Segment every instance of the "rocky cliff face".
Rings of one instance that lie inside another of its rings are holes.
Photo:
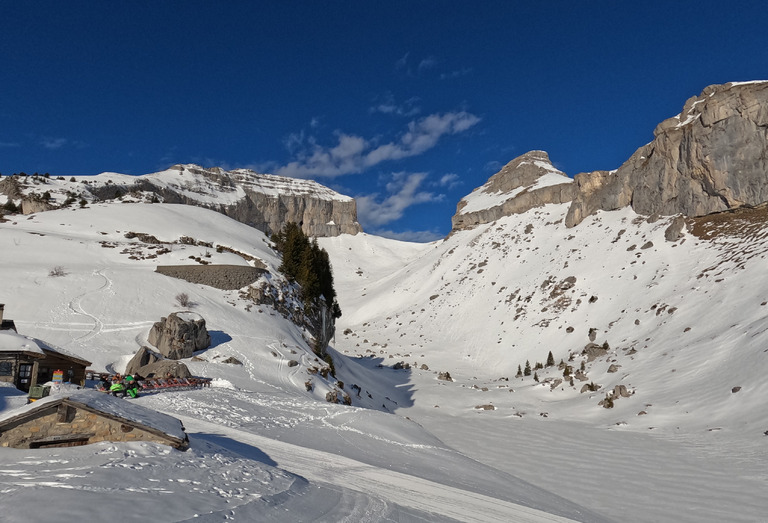
[[[598,210],[612,210],[631,205],[638,214],[647,214],[699,216],[710,213],[768,201],[768,82],[749,82],[709,86],[697,97],[689,98],[679,115],[661,122],[654,131],[655,140],[637,150],[616,172],[598,171],[575,176],[577,192],[566,218],[566,226],[574,226]]]
[[[111,200],[131,196],[142,201],[186,204],[209,208],[262,231],[269,235],[280,230],[288,222],[300,223],[304,233],[312,237],[323,237],[357,233],[363,231],[357,220],[356,201],[313,181],[261,174],[245,169],[226,171],[220,168],[207,169],[194,165],[176,165],[165,171],[139,176],[132,176],[115,173],[105,173],[95,176],[49,179],[42,177],[3,177],[0,181],[0,192],[15,202],[19,200],[25,214],[71,205],[77,201]],[[46,191],[52,196],[50,202],[42,197]]]
[[[220,212],[236,220],[254,227],[269,235],[280,230],[287,221],[301,224],[303,232],[309,236],[318,237],[336,236],[342,234],[356,234],[363,231],[357,220],[356,203],[354,199],[337,193],[313,181],[261,174],[245,169],[226,171],[219,168],[206,169],[193,165],[177,165],[166,171],[140,177],[141,189],[156,192],[165,202],[204,206]]]
[[[504,216],[522,213],[532,208],[551,203],[564,203],[573,200],[575,187],[572,180],[552,165],[547,153],[543,151],[531,151],[510,162],[494,175],[483,185],[461,200],[457,206],[457,212],[452,218],[452,231],[470,229],[480,224],[492,222]]]

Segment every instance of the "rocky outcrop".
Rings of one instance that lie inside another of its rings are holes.
[[[138,373],[140,368],[160,360],[162,357],[144,345],[136,353],[126,366],[124,373],[127,375],[132,375]],[[143,376],[147,375],[139,373]]]
[[[149,333],[148,341],[157,348],[162,355],[170,359],[179,359],[191,357],[194,352],[207,348],[211,344],[211,339],[206,328],[205,320],[198,314],[189,312],[182,312],[178,313],[171,313],[167,318],[163,318],[154,324]]]
[[[165,359],[159,354],[145,346],[140,348],[126,366],[124,374],[129,375],[138,375],[145,378],[165,378],[169,373],[172,377],[187,378],[192,376],[188,368],[184,363],[171,359]]]
[[[26,215],[41,212],[47,211],[56,208],[53,204],[38,197],[24,197],[21,202],[21,210],[22,214]]]
[[[573,200],[575,187],[572,180],[552,165],[547,153],[543,151],[531,151],[511,161],[483,185],[461,200],[457,206],[457,212],[452,218],[452,231],[471,229],[481,224],[492,222],[502,217],[525,212],[533,208],[553,203],[565,203]]]
[[[636,213],[646,214],[698,216],[743,206],[752,206],[768,201],[768,82],[750,82],[708,86],[699,96],[688,99],[679,115],[661,122],[654,131],[654,141],[637,150],[617,171],[600,171],[578,174],[575,178],[577,192],[566,218],[566,226],[574,226],[598,210],[613,210],[630,205]]]
[[[187,366],[182,362],[174,360],[160,360],[141,367],[134,372],[145,378],[165,378],[169,376],[176,378],[190,378],[192,375]]]
[[[271,278],[267,278],[240,291],[240,297],[260,305],[269,305],[284,317],[306,330],[311,335],[313,350],[319,355],[325,355],[328,345],[335,334],[335,321],[332,309],[326,306],[324,300],[317,300],[312,304],[307,304],[301,299],[299,286],[283,281],[276,287],[276,281]]]

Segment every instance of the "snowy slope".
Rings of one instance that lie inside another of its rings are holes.
[[[44,496],[48,503],[35,509],[40,519],[82,518],[104,508],[158,521],[219,521],[227,518],[242,521],[473,521],[609,521],[597,512],[455,451],[412,420],[376,410],[325,403],[325,393],[332,384],[308,373],[317,363],[301,330],[267,306],[253,306],[234,291],[223,291],[166,277],[154,271],[156,264],[194,264],[190,257],[223,264],[248,264],[246,259],[227,251],[217,252],[219,244],[263,262],[276,280],[279,262],[262,233],[211,211],[187,206],[114,202],[11,218],[0,225],[0,278],[6,317],[14,319],[19,331],[92,361],[95,370],[119,371],[142,344],[155,320],[180,309],[174,296],[186,292],[194,304],[191,311],[204,317],[213,339],[212,347],[185,361],[194,374],[215,378],[210,389],[161,393],[139,398],[136,403],[179,417],[186,425],[192,447],[186,454],[154,444],[100,444],[78,448],[27,451],[0,449],[0,483],[4,521],[28,521],[28,505]],[[6,386],[0,389],[0,410],[19,407],[21,397]],[[212,248],[176,242],[184,235],[211,244]],[[148,244],[127,233],[150,234],[163,244]],[[373,248],[387,251],[385,240],[367,238]],[[221,363],[231,355],[243,365]],[[310,393],[303,384],[309,378],[316,385]],[[339,367],[354,366],[337,357]],[[394,268],[381,262],[380,271]],[[402,247],[395,246],[400,264]],[[421,246],[408,250],[415,257]]]
[[[353,310],[339,320],[336,349],[354,359],[341,372],[342,379],[393,384],[361,397],[361,403],[411,417],[462,452],[619,519],[630,508],[633,521],[679,520],[684,521],[759,521],[768,510],[764,495],[768,414],[763,405],[768,386],[763,377],[768,364],[768,284],[762,276],[768,244],[765,217],[757,226],[737,227],[704,240],[689,233],[678,243],[664,241],[667,219],[651,223],[628,210],[599,214],[570,230],[561,225],[568,205],[552,205],[452,235],[447,240],[420,247],[391,243],[387,255],[392,270],[382,270],[378,261],[367,266],[361,239],[349,236],[322,240],[334,263],[342,310]],[[531,377],[514,378],[519,365],[545,363],[549,351],[577,370],[584,361],[587,381],[561,382],[564,372],[556,367],[537,370],[540,384]],[[582,354],[593,328],[597,345],[608,342],[609,352],[591,362]],[[610,410],[597,404],[617,386],[625,386],[630,397],[618,397]],[[400,360],[411,364],[411,370],[394,370],[391,366]],[[587,382],[601,385],[597,392],[580,392]],[[448,371],[454,382],[438,380],[437,373]],[[403,250],[401,267],[394,265],[397,247]],[[374,273],[370,281],[354,273]]]
[[[338,375],[354,406],[325,403],[325,392],[333,385],[307,373],[315,359],[300,329],[266,306],[252,307],[234,291],[222,291],[154,273],[155,265],[193,263],[192,256],[215,263],[247,264],[252,262],[215,246],[222,245],[260,260],[276,280],[279,261],[262,233],[206,209],[178,205],[113,203],[21,216],[0,224],[0,301],[21,332],[93,361],[95,370],[121,370],[159,318],[180,309],[174,296],[186,292],[211,331],[214,346],[185,362],[195,374],[215,378],[212,389],[170,392],[138,398],[139,404],[183,419],[192,445],[187,454],[150,444],[102,444],[78,448],[25,451],[0,448],[0,487],[5,521],[29,520],[24,507],[43,496],[51,502],[39,509],[40,518],[83,518],[104,507],[162,521],[556,521],[761,521],[768,512],[765,437],[768,415],[764,409],[768,303],[768,285],[762,277],[768,243],[765,225],[714,224],[710,235],[686,233],[683,241],[665,242],[666,219],[651,223],[627,210],[597,214],[571,230],[562,226],[566,205],[551,205],[465,231],[431,244],[404,243],[363,234],[320,239],[330,254],[342,312],[331,349]],[[577,369],[583,360],[587,381],[553,383],[564,375],[557,367],[536,370],[541,382],[515,376],[519,364],[545,362],[549,351]],[[150,234],[167,243],[186,235],[214,247],[169,243],[154,246],[124,236],[129,232]],[[592,328],[597,345],[608,344],[608,352],[590,361],[582,354]],[[0,410],[18,407],[24,398],[7,387],[0,388]],[[631,395],[617,398],[611,410],[597,404],[619,384]],[[579,392],[586,382],[599,385],[597,392]],[[449,372],[454,381],[437,380],[437,372]],[[303,384],[311,376],[316,388],[309,393]],[[244,365],[219,363],[232,355]],[[48,275],[59,266],[64,276]]]

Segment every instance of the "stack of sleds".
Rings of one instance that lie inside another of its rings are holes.
[[[173,377],[159,378],[143,378],[135,379],[131,376],[100,374],[98,378],[100,382],[94,387],[98,390],[122,397],[126,396],[135,397],[140,393],[151,393],[170,390],[188,390],[211,386],[211,378],[196,377],[182,378]],[[97,374],[94,371],[91,378],[95,378]]]
[[[138,380],[139,390],[143,393],[148,393],[166,390],[186,390],[206,387],[210,387],[211,378],[190,377],[192,378],[174,378],[152,379]]]

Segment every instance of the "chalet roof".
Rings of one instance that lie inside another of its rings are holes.
[[[88,366],[92,363],[59,347],[57,347],[41,340],[18,334],[12,331],[0,331],[0,352],[24,352],[28,354],[38,354],[42,357],[48,355],[53,355],[73,361],[81,365]]]
[[[7,425],[32,418],[39,412],[62,404],[84,409],[109,418],[118,420],[126,424],[135,426],[183,443],[187,438],[182,422],[176,418],[142,406],[137,404],[131,400],[116,398],[108,394],[91,389],[83,389],[68,393],[44,398],[19,408],[0,413],[0,430]]]
[[[35,339],[26,336],[20,335],[12,331],[0,331],[0,352],[22,352],[30,354],[38,354],[42,358],[45,354],[42,349]]]

